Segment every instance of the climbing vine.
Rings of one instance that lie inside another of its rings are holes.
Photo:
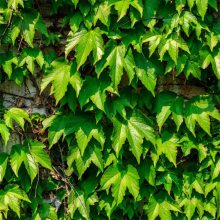
[[[220,83],[220,30],[219,1],[215,0],[49,0],[0,0],[0,7],[0,105],[0,130],[2,146],[0,150],[0,219],[49,219],[53,220],[60,219],[163,219],[220,219],[220,213]],[[25,96],[2,89],[6,82],[9,87],[18,86],[20,92],[25,87]],[[6,106],[6,97],[12,97],[11,104]],[[34,90],[34,95],[29,88],[30,83]],[[13,136],[17,137],[13,143]]]

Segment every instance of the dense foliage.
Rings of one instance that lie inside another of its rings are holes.
[[[8,109],[1,106],[0,132],[5,151],[0,153],[0,219],[98,219],[164,219],[220,219],[220,114],[219,110],[220,78],[220,29],[219,2],[214,0],[53,0],[0,0],[0,82],[13,81],[20,86],[30,79],[37,90],[36,98],[41,100],[47,111],[46,115],[37,114],[15,105]],[[7,144],[13,131],[20,135],[20,142],[8,149]],[[200,94],[192,92],[193,87],[201,90]]]

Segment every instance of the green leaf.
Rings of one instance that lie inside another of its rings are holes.
[[[116,1],[115,4],[114,2],[115,8],[118,12],[118,21],[123,17],[125,16],[130,5],[130,1],[124,0],[119,0],[121,1]],[[111,4],[111,1],[110,2]]]
[[[76,72],[70,76],[70,81],[69,81],[72,86],[74,89],[76,93],[77,98],[78,97],[83,83],[81,77],[80,78],[80,73],[78,72]]]
[[[218,9],[217,0],[208,0],[208,4],[217,11],[218,11]]]
[[[185,71],[186,73],[186,77],[188,78],[191,73],[195,78],[201,79],[201,70],[199,65],[198,62],[193,61],[189,61],[188,59]]]
[[[127,53],[126,55],[126,50],[125,45],[120,45],[118,46],[114,46],[116,47],[111,46],[111,50],[107,57],[106,56],[106,60],[102,60],[102,62],[98,63],[96,69],[96,70],[99,76],[108,65],[110,69],[110,76],[112,80],[113,86],[117,91],[117,87],[121,81],[123,73],[123,69],[125,69],[129,78],[129,82],[130,84],[134,76],[134,72],[135,64],[133,55],[131,49],[129,48]]]
[[[93,122],[92,120],[88,121],[84,122],[86,123],[82,123],[79,129],[76,133],[76,137],[77,143],[82,155],[83,155],[86,148],[88,144],[92,138],[92,137],[99,141],[102,146],[103,146],[105,140],[104,135],[100,127],[98,129],[97,127]]]
[[[51,94],[55,93],[54,94],[56,101],[56,105],[62,99],[65,94],[67,90],[68,85],[70,80],[70,66],[65,60],[61,58],[56,60],[51,63],[51,67],[50,67],[47,72],[49,73],[43,78],[41,85],[41,92],[44,91],[47,86],[51,83],[52,83]]]
[[[51,161],[49,156],[44,149],[45,147],[45,145],[40,142],[36,141],[31,141],[29,142],[30,146],[31,151],[30,149],[30,151],[35,160],[44,167],[48,169],[52,170],[52,168]]]
[[[195,131],[195,124],[196,122],[200,125],[203,130],[211,136],[210,129],[210,116],[218,120],[220,120],[220,114],[212,102],[212,100],[207,96],[199,96],[193,98],[186,103],[185,112],[185,121],[187,128],[191,131],[194,136],[196,136]]]
[[[194,197],[189,199],[186,198],[182,201],[181,205],[185,204],[184,205],[184,212],[189,220],[190,219],[193,217],[193,216],[195,212],[196,206],[197,208],[197,202],[198,204],[197,198]]]
[[[159,0],[152,1],[150,0],[145,0],[143,4],[144,4],[143,13],[143,19],[145,19],[146,21],[144,22],[148,23],[147,19],[154,18],[156,15],[159,5],[160,1],[159,3]]]
[[[202,69],[206,69],[210,64],[213,60],[213,58],[211,54],[210,54],[208,50],[201,50],[200,52],[200,56],[202,63],[201,67]]]
[[[79,148],[77,147],[72,147],[70,153],[67,158],[68,170],[66,171],[68,175],[71,175],[72,173],[72,169],[73,163],[75,163],[79,176],[80,179],[82,176],[92,163],[96,165],[102,172],[103,170],[103,161],[101,149],[99,145],[95,142],[90,142],[87,148],[83,154],[81,154]]]
[[[195,3],[195,0],[187,0],[189,8],[190,8],[190,12]]]
[[[8,5],[9,9],[10,7],[14,10],[18,10],[17,9],[19,5],[23,7],[24,7],[24,5],[23,0],[10,0],[8,1]]]
[[[80,0],[72,0],[73,5],[74,3],[75,9],[77,5],[78,5],[79,1]]]
[[[185,51],[190,54],[190,52],[187,43],[181,38],[176,36],[172,37],[174,38],[164,39],[164,37],[158,49],[159,51],[160,59],[162,62],[164,54],[168,51],[169,54],[173,61],[177,64],[178,55],[179,51],[179,48]]]
[[[120,167],[115,165],[113,165],[106,170],[102,177],[101,182],[101,189],[104,190],[109,190],[112,185],[112,194],[115,200],[116,204],[120,204],[122,201],[125,195],[126,189],[128,189],[135,199],[136,199],[139,193],[139,176],[137,170],[131,165],[127,165],[126,170],[124,170]]]
[[[121,80],[123,73],[123,59],[125,55],[125,47],[122,45],[114,48],[113,50],[107,58],[106,66],[107,64],[110,68],[110,75],[114,86],[116,89]]]
[[[213,60],[211,62],[213,70],[217,78],[220,79],[220,49],[216,51],[215,51],[213,55],[214,55],[213,58]]]
[[[79,188],[74,188],[74,191],[73,188],[70,192],[68,200],[68,207],[71,218],[72,219],[74,219],[74,215],[77,209],[80,213],[86,220],[90,219],[89,215],[90,211],[88,201],[87,202],[84,194],[83,191],[78,189]]]
[[[35,68],[34,61],[36,61],[40,67],[42,69],[44,62],[44,57],[42,51],[36,48],[25,48],[22,52],[22,54],[20,58],[19,59],[19,65],[20,67],[24,65],[26,62],[27,68],[33,75]]]
[[[14,145],[12,149],[12,152],[10,156],[10,160],[12,169],[16,175],[17,176],[18,176],[18,172],[22,163],[24,163],[26,169],[31,179],[31,183],[34,180],[38,172],[38,166],[36,161],[32,155],[30,153],[28,147],[23,147],[19,145]]]
[[[70,27],[74,34],[75,33],[78,31],[80,25],[83,20],[83,18],[80,12],[76,12],[72,17],[71,15],[70,22]]]
[[[114,150],[115,150],[117,156],[118,158],[121,149],[125,142],[127,138],[127,129],[126,124],[121,123],[119,120],[115,119],[113,119],[114,129],[112,135],[112,145]]]
[[[208,0],[196,0],[196,3],[198,12],[202,18],[203,21],[204,19],[204,17],[207,11],[208,5]]]
[[[177,131],[178,131],[183,121],[183,98],[181,97],[176,96],[176,94],[175,93],[167,92],[162,92],[160,93],[159,93],[156,99],[156,104],[155,108],[157,115],[156,117],[157,123],[159,127],[159,132],[161,132],[161,129],[165,122],[172,113],[173,119],[177,127]]]
[[[25,120],[29,121],[30,122],[29,116],[27,112],[19,108],[15,108],[15,107],[7,111],[4,115],[5,123],[9,128],[14,129],[13,123],[13,119],[24,131],[24,126]]]
[[[157,80],[156,75],[158,73],[158,69],[156,65],[149,60],[148,60],[143,56],[140,54],[136,54],[135,56],[136,68],[136,72],[138,77],[143,84],[152,94],[154,97],[155,93],[154,92]]]
[[[5,153],[0,153],[0,182],[2,182],[3,178],[4,178],[7,166],[8,160],[8,155]]]
[[[149,52],[150,52],[149,56],[150,56],[154,53],[156,49],[159,45],[162,39],[162,35],[158,33],[154,33],[148,32],[143,36],[142,40],[142,44],[143,43],[149,42]]]
[[[108,1],[110,6],[113,5],[114,5],[116,10],[118,13],[118,21],[122,19],[126,14],[128,10],[130,5],[132,6],[139,11],[139,12],[142,17],[143,12],[143,8],[142,1],[138,0],[110,0]]]
[[[109,6],[107,1],[104,1],[104,2],[98,5],[98,8],[94,18],[94,22],[96,25],[97,20],[99,20],[105,25],[108,27],[110,26],[110,16],[111,8]]]
[[[129,117],[125,120],[121,120],[117,118],[113,119],[114,128],[112,136],[113,147],[116,152],[118,156],[120,151],[122,147],[122,146],[125,142],[125,139],[127,139],[131,148],[131,150],[134,155],[139,163],[140,163],[140,157],[143,151],[143,147],[142,146],[143,142],[143,138],[144,138],[154,144],[155,140],[154,129],[153,131],[152,125],[150,120],[144,116],[141,112],[135,111],[134,111],[130,117]],[[124,133],[124,132],[126,132],[126,137]]]
[[[171,211],[180,212],[182,212],[181,211],[177,204],[176,204],[170,199],[166,196],[164,192],[162,192],[157,195],[151,196],[149,200],[149,204],[146,206],[148,207],[147,211],[148,215],[148,219],[154,220],[155,219],[159,216],[161,219],[162,220],[172,220],[172,218]]]
[[[191,26],[192,28],[194,24],[196,29],[197,27],[198,29],[199,23],[197,22],[197,18],[190,12],[187,11],[183,13],[185,14],[180,18],[180,22],[182,23],[182,27],[187,36],[189,37],[190,31],[189,33]]]
[[[95,28],[94,30],[90,30],[90,31],[83,30],[74,34],[68,41],[65,51],[66,57],[75,46],[76,55],[77,69],[77,70],[85,63],[87,58],[92,51],[93,51],[93,55],[94,63],[101,59],[104,53],[104,48],[102,36],[102,33],[99,28]]]
[[[105,140],[105,139],[101,126],[96,124],[95,119],[94,117],[87,113],[88,114],[81,114],[77,113],[79,114],[70,114],[58,116],[55,118],[49,130],[49,142],[50,142],[49,146],[51,147],[55,144],[56,144],[62,135],[66,136],[71,134],[76,133],[76,135],[79,147],[80,147],[82,152],[84,152],[85,148],[86,148],[89,141],[90,141],[91,137],[94,137],[101,145],[103,147]]]
[[[11,77],[14,69],[15,68],[13,67],[18,65],[18,58],[13,55],[15,54],[11,53],[6,53],[2,55],[1,58],[0,62],[2,66],[4,71],[8,76],[9,80]]]
[[[4,143],[6,146],[9,139],[10,135],[10,134],[9,130],[5,124],[4,123],[0,123],[0,133],[4,142]]]
[[[97,80],[97,78],[93,78],[89,76],[88,76],[83,83],[83,85],[78,99],[80,104],[81,108],[91,100],[96,106],[99,109],[103,111],[105,111],[106,92],[105,94],[105,92],[108,86],[107,87],[106,83],[100,80]]]
[[[176,166],[177,148],[178,145],[179,147],[179,140],[176,136],[171,134],[166,131],[163,133],[162,134],[162,138],[157,140],[157,153],[159,157],[162,153],[164,153],[168,160],[174,164]]]
[[[30,47],[34,47],[33,43],[36,27],[37,24],[39,20],[40,16],[40,14],[36,12],[32,12],[34,13],[24,13],[23,16],[22,22],[21,26],[23,31],[22,30],[22,35],[24,39],[28,44]]]
[[[149,183],[150,185],[155,186],[156,174],[156,170],[152,162],[150,161],[152,160],[147,160],[145,159],[142,164],[141,167],[140,171],[144,177]]]
[[[20,200],[22,200],[27,202],[31,202],[28,198],[26,194],[23,190],[20,189],[18,185],[8,185],[3,189],[5,190],[0,190],[0,208],[3,203],[6,207],[10,207],[18,216],[20,219]],[[8,208],[5,209],[6,213]]]

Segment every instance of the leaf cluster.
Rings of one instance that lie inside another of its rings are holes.
[[[46,114],[40,115],[27,110],[15,105],[8,109],[4,108],[4,92],[0,114],[0,132],[3,147],[0,153],[0,219],[22,219],[29,220],[52,219],[163,219],[220,219],[220,114],[219,110],[220,74],[220,32],[219,1],[215,0],[84,0],[46,0],[1,0],[0,5],[0,77],[1,83],[12,81],[21,86],[31,81],[37,92],[36,96],[42,100]],[[16,143],[11,144],[14,134],[20,136]]]

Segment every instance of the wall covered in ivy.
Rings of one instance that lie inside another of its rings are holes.
[[[175,219],[200,219],[204,220],[220,218],[220,47],[220,2],[216,0],[0,0],[0,7],[0,184],[0,219],[44,220],[71,219],[77,220],[90,219],[100,220],[132,219],[136,220],[147,219],[151,220],[158,219],[166,220]]]

